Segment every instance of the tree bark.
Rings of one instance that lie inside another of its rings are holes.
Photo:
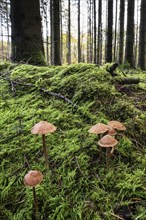
[[[71,64],[71,15],[70,2],[71,4],[70,0],[68,0],[68,25],[67,40],[67,50],[68,48],[67,53],[67,63],[70,64]]]
[[[81,48],[80,35],[80,0],[78,0],[78,63],[81,62]]]
[[[102,18],[101,20],[102,14],[102,0],[99,0],[98,7],[98,40],[97,55],[97,64],[101,64],[102,62]]]
[[[42,28],[41,24],[40,7],[39,0],[18,0],[20,1],[14,0],[10,0],[11,9],[11,13],[12,33],[12,61],[17,62],[25,62],[37,65],[42,65],[45,63],[44,60],[44,52],[42,36],[41,28]]]
[[[119,64],[122,64],[123,63],[123,59],[124,45],[124,21],[125,7],[125,1],[121,0],[120,1],[120,26],[119,41]]]
[[[52,26],[51,24],[52,31],[51,29],[52,35],[52,46],[51,44],[52,52],[51,51],[52,59],[52,65],[61,65],[61,53],[60,49],[61,45],[60,38],[60,0],[51,0],[52,2],[51,6],[53,7],[49,9],[53,10],[52,11],[51,14],[52,12]]]
[[[116,0],[116,6],[115,19],[115,24],[114,37],[114,59],[113,57],[114,63],[116,61],[116,57],[117,43],[117,23],[118,9],[118,0]]]
[[[88,2],[88,7],[87,5],[88,9],[88,13],[87,24],[87,63],[92,63],[93,53],[93,47],[92,42],[93,44],[92,39],[93,41],[92,36],[92,1],[90,0]]]
[[[134,55],[133,51],[134,47],[133,49],[134,43],[134,1],[136,0],[128,0],[127,17],[127,30],[126,43],[125,60],[126,61],[132,66],[130,67],[134,67],[133,57]]]
[[[144,0],[142,0],[141,5],[141,11],[140,26],[140,32],[139,47],[139,65],[141,69],[146,70],[146,1]]]
[[[106,53],[106,62],[112,62],[112,45],[113,29],[113,0],[108,0],[108,21],[107,34],[107,38]]]
[[[94,41],[93,39],[94,47],[94,62],[96,65],[97,61],[97,54],[96,56],[97,52],[96,43],[97,43],[96,36],[97,38],[96,33],[96,0],[93,0],[93,4],[94,16]]]

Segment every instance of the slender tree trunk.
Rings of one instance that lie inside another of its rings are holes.
[[[128,0],[127,22],[127,30],[126,43],[125,60],[125,61],[130,62],[128,63],[132,66],[130,67],[134,67],[133,56],[134,56],[134,52],[133,49],[134,51],[133,45],[134,47],[134,4],[135,0]]]
[[[102,56],[102,18],[101,20],[102,14],[102,0],[99,0],[98,7],[98,40],[97,55],[97,63],[100,64],[101,64]]]
[[[120,1],[120,26],[119,41],[119,64],[122,64],[123,62],[124,46],[124,23],[125,7],[125,1],[121,0]]]
[[[108,0],[108,23],[107,34],[107,38],[106,53],[106,62],[112,62],[112,45],[113,29],[113,0]]]
[[[6,1],[6,13],[7,27],[7,58],[10,58],[10,32],[9,28],[10,24],[9,23],[9,6],[8,8],[9,3],[10,2]]]
[[[117,17],[118,13],[117,15],[118,11],[118,0],[116,0],[116,6],[115,19],[115,25],[114,38],[114,56],[113,60],[115,61],[116,60],[116,56],[117,44]]]
[[[92,42],[92,35],[91,20],[91,14],[92,16],[91,9],[91,1],[92,0],[88,1],[88,7],[87,5],[88,9],[88,13],[87,26],[87,62],[90,63],[92,62],[92,54],[91,54],[92,52],[91,47],[92,49],[92,44],[91,46]]]
[[[139,65],[141,69],[146,70],[146,1],[144,0],[142,0],[141,5],[141,11],[140,26],[140,33],[139,48]]]
[[[71,13],[70,2],[71,4],[70,0],[68,0],[68,25],[67,40],[67,63],[70,64],[71,64]]]
[[[2,12],[1,15],[1,22],[0,20],[1,26],[1,47],[2,59],[4,59],[4,47],[3,34],[3,21]]]
[[[63,43],[64,45],[63,38],[63,23],[62,8],[62,1],[60,1],[60,54],[61,58],[60,56],[61,62],[61,63],[64,62],[64,58],[63,53],[64,52],[63,49]]]
[[[78,63],[81,62],[81,48],[80,35],[80,31],[81,33],[80,28],[80,0],[78,0]]]
[[[48,28],[48,7],[46,2],[45,15],[45,20],[46,34],[46,55],[47,65],[49,62],[49,41],[48,37],[49,39]]]
[[[53,56],[54,58],[53,49],[53,45],[54,47],[53,42],[53,12],[52,14],[53,8],[53,0],[50,0],[50,62],[52,66],[53,64]]]
[[[93,39],[94,47],[94,63],[97,63],[97,50],[96,43],[97,45],[96,34],[97,36],[96,31],[96,0],[93,0],[93,4],[94,16],[94,41]]]
[[[52,5],[52,10],[51,8],[52,12],[52,65],[61,65],[61,53],[60,49],[61,45],[60,32],[60,0],[53,0]]]
[[[41,22],[40,9],[40,5],[39,0],[18,0],[20,1],[14,0],[10,0],[11,8],[11,12],[12,34],[12,60],[15,62],[21,62],[19,61],[27,62],[33,64],[40,65],[44,64],[44,52],[42,36],[41,27],[42,29]]]
[[[135,51],[134,49],[135,55],[135,59],[134,64],[135,62],[135,66],[137,69],[138,63],[138,33],[139,27],[138,23],[139,17],[139,6],[137,2],[137,10],[136,8],[137,12],[137,17],[135,29],[135,48],[134,46]]]

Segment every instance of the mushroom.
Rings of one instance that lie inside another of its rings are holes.
[[[36,196],[35,187],[43,181],[43,174],[39,171],[35,170],[31,170],[24,176],[24,180],[23,180],[25,185],[29,187],[32,187],[33,191],[33,196],[35,208],[35,213],[39,212],[38,211],[38,205]]]
[[[45,166],[47,170],[49,168],[48,157],[48,152],[46,146],[46,144],[45,135],[49,133],[53,133],[57,128],[52,124],[45,121],[40,121],[40,122],[36,124],[32,127],[31,132],[33,134],[41,134],[42,136],[42,142],[44,150],[45,162]]]
[[[114,136],[118,133],[117,132],[113,127],[109,126],[107,133],[109,135]]]
[[[95,125],[89,129],[89,133],[100,134],[105,133],[108,129],[109,127],[107,125],[100,123],[99,123]]]
[[[109,163],[111,154],[113,154],[114,150],[114,148],[118,143],[118,141],[113,137],[107,134],[98,141],[98,145],[101,147],[105,147],[106,149],[106,158],[107,168],[109,167]],[[112,147],[111,153],[110,151],[110,147]]]
[[[117,121],[110,121],[109,120],[108,125],[117,130],[124,131],[122,130],[126,130],[126,128],[121,122]]]
[[[90,133],[97,134],[100,139],[100,134],[102,134],[108,131],[109,127],[109,126],[106,125],[101,123],[99,123],[90,128],[88,132]],[[101,159],[102,155],[102,149],[99,145],[99,159]]]

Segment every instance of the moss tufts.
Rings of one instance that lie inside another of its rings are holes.
[[[36,190],[40,210],[39,219],[52,219],[90,220],[88,219],[102,220],[117,219],[116,216],[133,219],[138,218],[146,219],[145,206],[143,201],[145,198],[145,187],[146,183],[145,172],[146,159],[145,155],[146,131],[146,114],[143,102],[145,96],[146,88],[144,84],[140,84],[120,90],[118,85],[106,71],[105,67],[101,67],[91,64],[83,64],[81,63],[68,66],[50,67],[41,67],[30,65],[18,64],[20,65],[2,64],[0,67],[6,75],[2,75],[0,79],[1,87],[0,108],[0,125],[1,143],[0,159],[1,163],[0,170],[0,216],[0,220],[11,219],[19,220],[22,219],[34,219],[33,206],[33,199],[31,190],[24,187],[23,182],[23,178],[29,169],[28,163],[32,169],[39,169],[45,176],[44,181]],[[124,123],[127,129],[124,133],[121,133],[116,137],[120,143],[116,147],[114,156],[111,160],[109,170],[106,169],[106,160],[105,153],[103,150],[103,159],[99,161],[99,150],[97,144],[98,137],[88,133],[89,128],[93,125],[100,122],[106,124],[110,120],[118,120]],[[46,140],[49,151],[50,170],[46,172],[44,169],[43,152],[41,145],[41,136],[31,135],[30,131],[33,125],[41,120],[45,120],[54,124],[57,128],[56,132],[50,135],[46,135]],[[139,77],[145,78],[144,73],[139,73]],[[120,78],[124,77],[118,68]]]

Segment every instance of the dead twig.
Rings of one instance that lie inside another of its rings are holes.
[[[118,215],[114,214],[115,213],[110,212],[110,214],[118,219],[122,220],[126,220]]]
[[[72,105],[72,106],[77,108],[77,105],[74,103],[69,99],[63,95],[62,94],[49,91],[43,88],[39,88],[40,91],[48,95],[54,96],[64,100],[66,102]],[[34,87],[35,89],[35,85],[34,85],[30,83],[23,83],[19,81],[14,80],[10,80],[9,78],[2,77],[3,79],[9,81],[10,85],[11,84],[12,91],[14,94],[14,90],[16,92],[15,86],[17,85],[21,85],[25,86]]]
[[[66,97],[59,93],[60,94],[52,92],[46,90],[42,88],[40,88],[40,91],[44,92],[45,94],[50,95],[57,97],[58,97],[65,100],[66,102],[71,104],[73,107],[77,107],[75,103],[74,103]]]
[[[87,178],[82,171],[79,164],[78,159],[79,158],[75,157],[77,165],[78,168],[81,174],[86,178]]]

